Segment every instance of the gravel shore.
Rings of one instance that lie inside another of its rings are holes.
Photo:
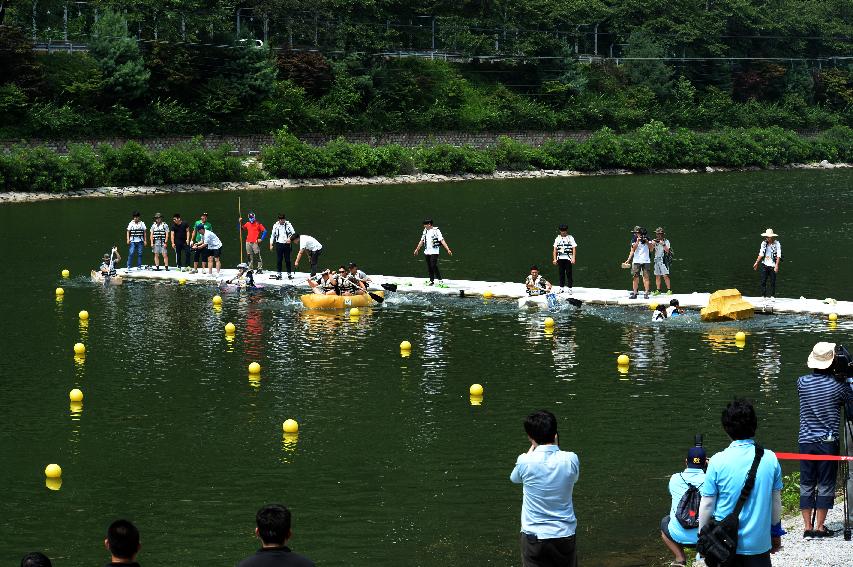
[[[853,567],[853,541],[844,541],[843,536],[843,507],[841,502],[836,502],[835,506],[828,515],[826,523],[827,528],[838,533],[831,538],[807,539],[802,538],[804,524],[801,516],[793,517],[783,521],[783,527],[788,533],[782,539],[783,549],[772,557],[773,567],[801,567],[806,566],[813,567]]]
[[[568,170],[499,171],[489,174],[457,174],[445,175],[424,173],[394,176],[317,178],[311,179],[280,179],[261,181],[256,183],[238,182],[225,182],[206,185],[190,184],[151,186],[103,187],[60,193],[14,192],[0,192],[0,204],[65,199],[111,197],[136,197],[161,194],[195,192],[274,190],[313,187],[313,188],[351,186],[452,182],[482,180],[558,178],[605,175],[627,175],[635,173],[629,170],[615,169],[590,172],[583,172]],[[703,169],[668,169],[654,170],[647,173],[672,174],[710,173],[738,171],[762,171],[760,167],[733,168],[707,167]],[[820,170],[850,168],[853,164],[841,163],[835,164],[824,161],[819,163],[795,164],[766,168],[775,170],[814,169]]]

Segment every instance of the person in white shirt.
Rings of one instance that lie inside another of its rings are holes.
[[[435,279],[439,280],[438,287],[445,287],[442,279],[438,265],[440,247],[444,247],[450,257],[453,255],[439,228],[434,226],[432,219],[427,219],[423,221],[423,230],[422,235],[412,255],[417,256],[421,248],[423,247],[429,275],[429,281],[425,284],[430,286],[435,284]]]
[[[562,223],[559,227],[559,234],[555,239],[553,244],[552,259],[552,264],[558,266],[559,283],[561,292],[567,287],[570,294],[573,286],[572,266],[576,263],[577,245],[575,240],[572,236],[568,234],[568,226]]]
[[[776,280],[780,264],[782,258],[781,245],[776,239],[778,235],[769,227],[761,236],[765,238],[761,244],[758,256],[753,266],[753,270],[758,270],[761,262],[761,282],[762,296],[766,298],[768,294],[767,284],[769,279],[770,288],[769,293],[771,299],[775,299],[776,285]]]
[[[535,265],[531,267],[530,273],[525,280],[526,293],[530,296],[544,295],[550,292],[552,288],[551,284],[539,273],[539,268]]]
[[[655,252],[654,261],[654,269],[656,288],[654,295],[659,295],[662,293],[661,288],[661,276],[663,278],[667,288],[667,295],[672,295],[669,266],[667,260],[671,251],[671,246],[670,242],[666,237],[662,227],[658,227],[655,232],[654,247]]]
[[[679,300],[674,298],[670,300],[669,305],[666,309],[666,314],[667,318],[675,317],[680,316],[684,314],[684,309],[680,307]]]
[[[357,281],[363,284],[365,287],[372,283],[372,281],[366,273],[360,269],[358,267],[355,262],[350,262],[348,266],[348,271],[350,275]]]
[[[203,224],[196,227],[202,237],[201,241],[192,245],[194,249],[201,249],[207,251],[207,259],[209,274],[213,274],[213,266],[215,261],[217,274],[221,272],[221,254],[222,242],[212,230],[207,230]]]
[[[170,233],[169,226],[162,221],[162,216],[159,212],[155,214],[154,221],[150,230],[150,244],[152,248],[154,259],[155,270],[159,271],[159,259],[162,257],[165,270],[168,271],[168,256],[166,240]]]
[[[287,269],[288,279],[293,279],[291,260],[292,247],[291,246],[292,238],[296,233],[290,221],[286,220],[284,213],[278,214],[278,222],[274,224],[271,233],[270,244],[269,246],[271,251],[275,245],[277,257],[277,275],[270,277],[273,279],[282,280],[282,260],[284,260]]]
[[[299,250],[293,266],[298,267],[299,262],[303,254],[307,250],[311,268],[311,277],[316,275],[317,268],[319,257],[322,252],[322,246],[317,239],[308,235],[301,235],[295,232],[291,238],[291,242],[299,245]]]
[[[631,246],[628,258],[624,264],[631,264],[632,284],[632,292],[629,297],[631,299],[636,299],[638,295],[639,276],[642,275],[645,293],[643,298],[648,299],[649,295],[650,279],[649,275],[650,259],[650,253],[653,245],[648,239],[646,229],[638,226],[636,232],[636,237]]]
[[[137,269],[142,270],[142,256],[145,240],[145,233],[147,229],[145,223],[140,220],[140,211],[134,211],[132,215],[132,220],[128,225],[126,231],[126,238],[129,249],[126,267],[128,271],[130,270],[133,256],[136,255],[137,261]]]

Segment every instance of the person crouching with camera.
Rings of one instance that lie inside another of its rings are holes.
[[[839,455],[839,433],[841,418],[841,407],[846,403],[853,403],[853,393],[847,371],[852,360],[844,347],[836,347],[836,343],[818,342],[808,357],[807,365],[813,372],[798,378],[797,387],[800,404],[800,422],[798,440],[800,453],[812,455]],[[804,538],[830,537],[834,534],[824,524],[828,511],[834,504],[838,463],[834,461],[800,460],[800,507],[804,522]]]

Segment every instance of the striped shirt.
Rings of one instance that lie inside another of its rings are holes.
[[[850,384],[840,383],[830,375],[813,373],[799,377],[797,387],[800,403],[800,423],[798,443],[815,443],[831,437],[837,440],[840,426],[840,408],[845,401],[853,403],[853,391]]]

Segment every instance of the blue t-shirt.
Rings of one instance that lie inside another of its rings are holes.
[[[705,474],[701,469],[691,468],[687,468],[681,473],[677,473],[672,475],[669,482],[669,490],[672,498],[668,528],[670,534],[673,540],[678,543],[688,545],[696,545],[698,538],[698,528],[688,529],[683,527],[676,518],[677,508],[683,496],[688,491],[688,482],[700,489],[705,480]]]
[[[573,507],[573,488],[579,476],[579,460],[575,453],[560,450],[557,445],[539,445],[533,452],[520,455],[510,476],[511,482],[523,484],[523,498],[521,516],[521,532],[534,535],[541,539],[549,539],[573,536],[576,532],[577,522]]]
[[[782,489],[782,473],[776,455],[766,448],[757,469],[755,485],[739,516],[739,523],[737,555],[757,555],[771,550],[772,492]],[[746,479],[749,470],[755,455],[754,439],[733,441],[725,450],[714,455],[709,461],[705,481],[700,491],[703,496],[716,497],[716,506],[713,514],[715,519],[719,521],[733,511]]]

